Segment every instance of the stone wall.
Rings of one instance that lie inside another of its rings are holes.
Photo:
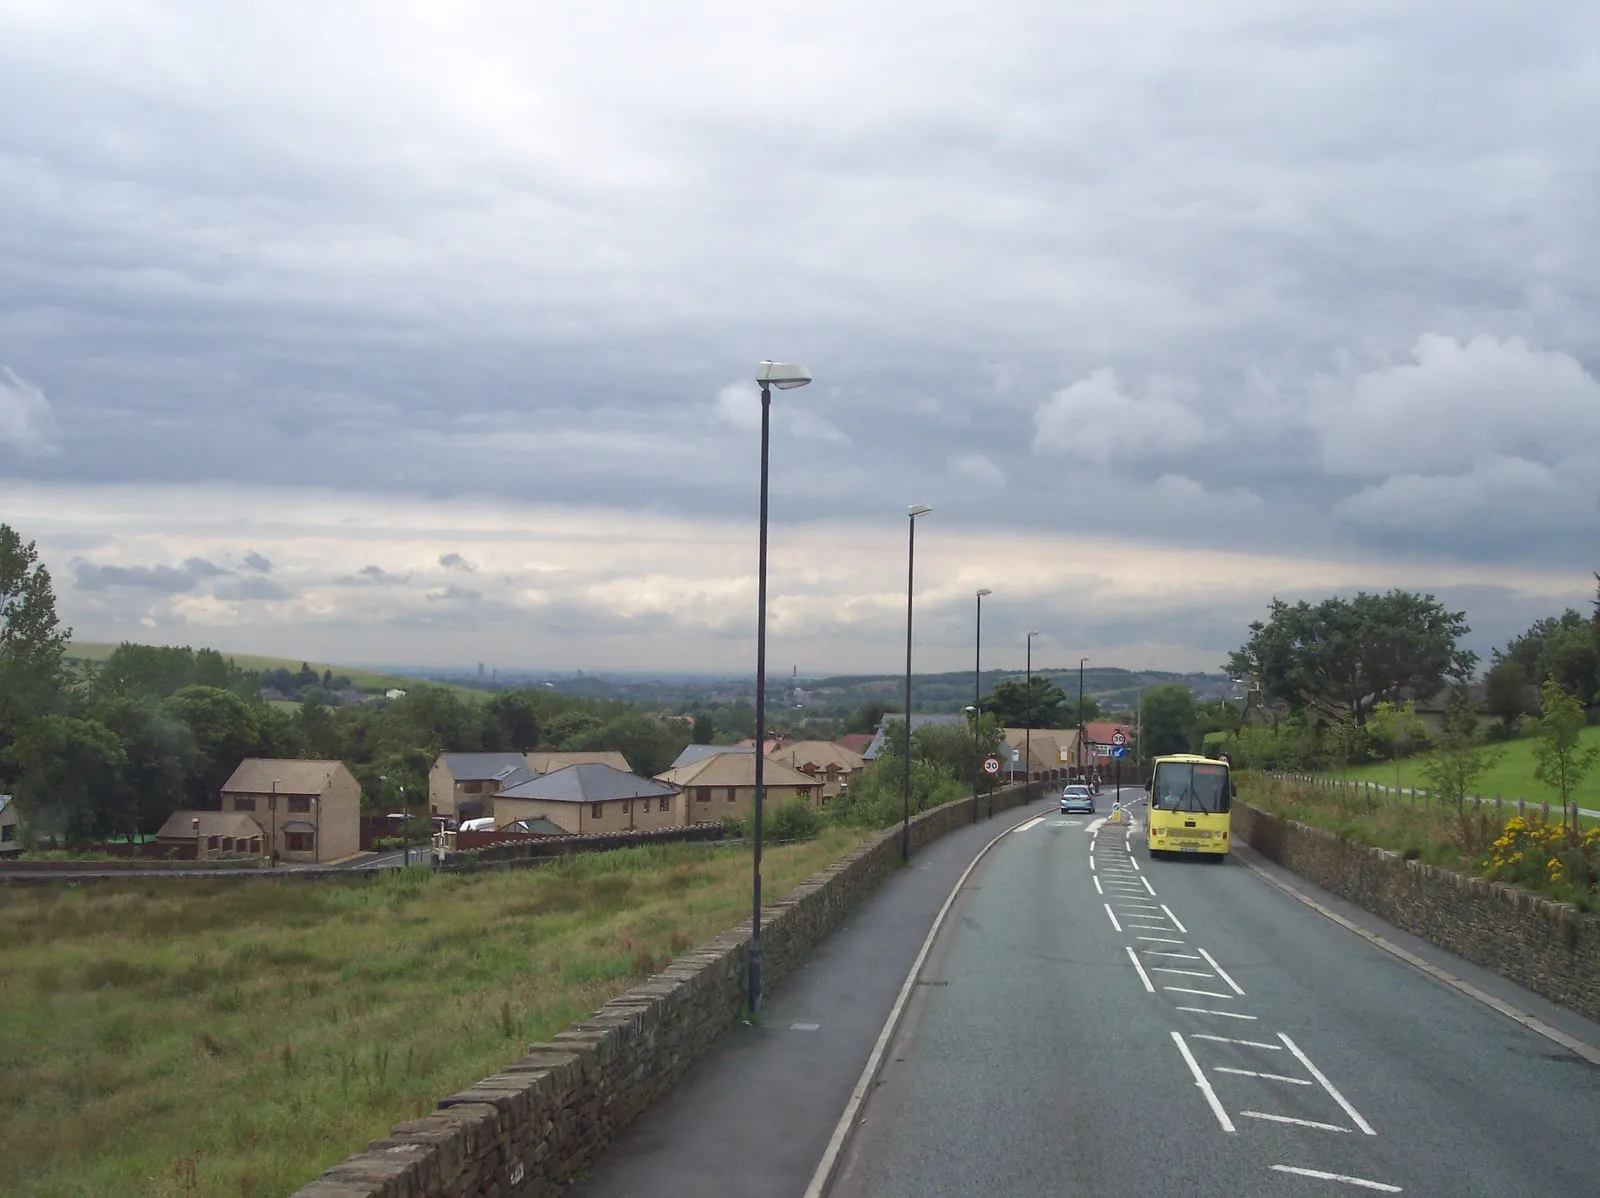
[[[664,1094],[700,1054],[743,1015],[747,995],[748,929],[729,930],[552,1038],[503,1071],[441,1101],[432,1114],[403,1124],[301,1189],[296,1198],[452,1198],[550,1195],[592,1161],[635,1116]],[[775,985],[796,969],[815,946],[900,863],[900,827],[882,832],[762,910],[762,932],[767,985]],[[911,826],[912,851],[973,821],[972,799],[966,798],[915,816]],[[995,812],[1020,805],[1024,788],[995,793]]]
[[[534,864],[544,859],[575,853],[606,851],[643,844],[723,840],[727,835],[721,824],[700,824],[683,827],[578,835],[508,835],[500,832],[458,833],[456,839],[458,850],[472,862],[479,864]],[[467,863],[453,854],[447,857],[446,869],[460,868]]]
[[[1343,841],[1333,833],[1270,814],[1238,800],[1232,807],[1233,833],[1270,860],[1400,927],[1591,1019],[1600,1020],[1600,917],[1504,883],[1466,876],[1388,851]]]

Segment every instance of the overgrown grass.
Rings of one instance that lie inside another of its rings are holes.
[[[162,880],[0,890],[0,1192],[9,1195],[282,1195],[442,1097],[517,1059],[527,1043],[554,1033],[696,944],[735,925],[747,912],[750,860],[746,851],[684,843],[563,859],[542,869],[445,876],[418,869],[338,882]],[[832,828],[815,841],[771,848],[763,860],[767,893],[779,895],[861,842],[861,832]]]

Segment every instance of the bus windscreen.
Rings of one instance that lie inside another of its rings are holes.
[[[1162,762],[1157,765],[1151,797],[1152,804],[1156,810],[1175,812],[1221,813],[1229,811],[1229,790],[1228,767],[1224,765],[1186,762]]]

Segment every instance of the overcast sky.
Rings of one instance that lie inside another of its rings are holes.
[[[804,362],[817,382],[774,399],[771,661],[806,672],[895,670],[904,663],[905,505],[932,503],[918,531],[918,666],[970,664],[973,590],[984,585],[986,661],[1021,664],[1023,631],[1038,627],[1035,662],[1216,669],[1270,600],[1392,586],[1431,590],[1466,611],[1480,652],[1567,605],[1586,605],[1600,553],[1600,7],[1587,0],[1516,2],[990,0],[985,4],[867,0],[274,3],[0,0],[0,516],[39,544],[77,633],[368,663],[753,670],[759,400],[750,379],[761,357]]]

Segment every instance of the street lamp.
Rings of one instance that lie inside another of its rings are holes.
[[[802,366],[764,360],[758,365],[756,378],[761,394],[761,426],[759,504],[758,605],[755,713],[756,727],[753,815],[752,925],[749,949],[748,999],[751,1012],[760,1011],[764,995],[761,933],[762,883],[761,867],[764,784],[764,748],[767,558],[769,443],[771,388],[786,390],[806,386],[811,380],[811,374]]]
[[[269,827],[271,863],[274,869],[277,865],[278,855],[277,839],[279,832],[279,822],[276,801],[277,788],[281,783],[282,779],[272,779],[271,783],[272,791],[269,801]]]
[[[1083,712],[1084,696],[1084,666],[1089,658],[1080,658],[1079,665],[1079,680],[1077,714],[1078,729],[1077,748],[1078,763],[1080,775],[1085,771],[1086,755],[1084,743],[1085,725]]]
[[[1033,699],[1031,685],[1031,640],[1042,633],[1036,630],[1031,630],[1026,633],[1027,651],[1026,716],[1024,766],[1025,781],[1024,802],[1031,802],[1031,728],[1033,716]]]
[[[904,757],[903,824],[902,849],[903,861],[909,862],[909,816],[911,781],[912,635],[915,524],[917,517],[932,513],[931,506],[918,504],[908,507],[908,566],[905,716],[906,739]]]
[[[975,655],[975,694],[973,724],[974,753],[975,761],[973,811],[973,823],[978,821],[978,789],[982,781],[982,755],[978,737],[981,721],[981,621],[982,599],[992,593],[991,589],[983,588],[976,591]],[[993,800],[991,793],[989,813],[991,817]]]

